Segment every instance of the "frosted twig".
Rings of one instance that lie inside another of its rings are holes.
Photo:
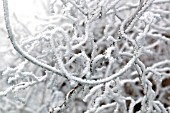
[[[3,2],[4,15],[6,27],[8,33],[9,39],[10,39],[12,44],[13,44],[13,46],[18,53],[19,53],[25,58],[29,61],[36,65],[41,67],[50,71],[52,71],[59,75],[63,76],[63,75],[60,70],[58,70],[55,68],[45,64],[39,61],[30,55],[26,52],[21,49],[21,48],[17,43],[14,35],[13,34],[12,29],[10,23],[8,6],[8,2],[7,0],[3,0]]]
[[[0,96],[4,96],[8,94],[8,93],[12,91],[15,92],[20,91],[18,90],[24,89],[30,86],[32,86],[47,79],[48,76],[46,75],[44,76],[39,79],[37,80],[39,81],[27,82],[21,82],[18,84],[8,87],[5,91],[1,91],[0,94]]]

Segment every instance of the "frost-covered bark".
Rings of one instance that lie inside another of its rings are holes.
[[[23,25],[30,35],[25,35],[24,40],[20,41],[15,37],[21,34],[11,27],[11,19],[9,15],[8,0],[3,0],[4,17],[7,33],[12,45],[22,60],[16,67],[8,67],[2,74],[2,83],[5,87],[0,92],[0,111],[10,113],[14,112],[21,113],[66,113],[70,112],[75,113],[132,113],[136,112],[141,113],[170,113],[170,56],[170,50],[168,49],[170,46],[170,0],[138,0],[140,1],[126,0],[52,0],[48,2],[49,16],[41,18],[37,17],[42,21],[41,31],[34,35]]]

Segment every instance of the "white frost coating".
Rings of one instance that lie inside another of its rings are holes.
[[[62,72],[53,67],[52,67],[41,62],[37,60],[33,57],[28,54],[21,49],[16,42],[14,37],[12,33],[12,31],[10,25],[8,13],[7,14],[5,13],[6,23],[7,28],[9,35],[9,37],[15,49],[23,56],[33,63],[39,66],[48,70],[56,73],[57,74],[62,75]],[[119,71],[119,73],[116,73],[116,74],[104,79],[96,81],[94,80],[84,80],[80,78],[75,77],[71,75],[65,70],[61,60],[62,59],[58,58],[60,66],[66,75],[65,76],[72,80],[78,81],[78,82],[86,84],[98,84],[106,82],[112,80],[114,78],[115,78],[126,71],[127,69],[131,67],[134,62],[136,58],[134,57],[124,68]],[[4,8],[5,6],[4,11],[5,12],[9,12],[8,11],[8,9],[5,9],[7,7],[7,2],[4,1]],[[87,26],[86,30],[87,32],[85,36],[87,40],[88,38],[88,33],[87,28],[88,30],[88,23]],[[86,42],[85,40],[81,45]]]
[[[23,23],[21,19],[14,15],[9,16],[7,0],[3,0],[4,10],[4,17],[9,38],[14,48],[20,55],[15,53],[16,63],[12,63],[2,74],[0,81],[0,108],[0,112],[17,112],[40,113],[44,112],[51,113],[57,112],[70,113],[68,112],[79,113],[108,113],[112,112],[117,113],[131,113],[135,112],[144,113],[160,113],[158,112],[168,113],[170,104],[168,100],[170,74],[170,64],[169,57],[170,39],[169,33],[170,17],[168,12],[170,0],[141,0],[137,1],[129,0],[125,1],[121,0],[77,0],[73,1],[69,0],[57,0],[41,1],[41,3],[35,2],[35,4],[43,5],[46,15],[40,17],[38,13],[34,18],[41,26],[36,26],[37,34],[32,34],[29,25]],[[4,26],[0,26],[0,33],[5,31]],[[7,54],[11,52],[8,50]]]
[[[100,107],[99,106],[95,112],[96,113],[100,113],[100,111],[103,111],[101,110],[111,107],[113,107],[117,104],[115,103],[109,103],[111,104],[103,105]]]
[[[112,51],[116,50],[115,49],[114,47],[111,47],[107,49],[106,52],[105,59],[110,59],[111,55],[112,55]]]
[[[90,97],[99,89],[104,86],[102,85],[104,84],[100,84],[100,85],[95,86],[90,90],[89,94],[86,95],[83,100],[85,102],[87,102]]]
[[[89,37],[89,20],[86,19],[85,33],[84,37],[83,35],[84,39],[83,41],[79,42],[79,44],[73,46],[72,49],[74,50],[79,48],[88,41]]]
[[[163,113],[168,113],[166,109],[163,107],[162,103],[159,102],[161,101],[154,101],[155,104],[157,104]]]

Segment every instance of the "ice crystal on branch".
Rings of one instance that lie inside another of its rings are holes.
[[[18,65],[11,66],[2,72],[0,83],[6,87],[1,88],[0,95],[0,111],[10,113],[14,112],[27,113],[66,113],[70,112],[77,113],[132,113],[136,112],[141,113],[168,113],[169,108],[170,70],[169,50],[170,34],[169,30],[170,26],[169,20],[170,15],[169,10],[170,0],[140,0],[135,2],[132,0],[123,1],[117,0],[51,0],[47,1],[47,7],[44,6],[47,13],[46,17],[35,16],[41,24],[36,34],[32,35],[31,31],[14,15],[15,18],[11,18],[10,11],[10,6],[8,9],[8,0],[3,0],[4,17],[7,33],[14,50],[17,52]],[[14,19],[20,23],[24,34],[20,34],[11,21]],[[18,36],[22,39],[17,39]]]

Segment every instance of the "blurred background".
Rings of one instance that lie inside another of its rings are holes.
[[[28,38],[28,36],[32,36],[37,32],[41,30],[41,26],[40,25],[46,20],[42,20],[45,19],[43,18],[50,15],[49,10],[50,7],[49,6],[50,0],[10,0],[8,1],[9,5],[9,9],[10,17],[12,24],[13,29],[17,36],[17,40],[20,41],[25,38]],[[7,68],[6,67],[10,66],[14,66],[20,61],[16,60],[17,56],[15,56],[15,50],[13,50],[13,48],[10,43],[10,41],[7,37],[7,35],[4,22],[2,0],[0,2],[0,72],[2,73],[3,70]]]

